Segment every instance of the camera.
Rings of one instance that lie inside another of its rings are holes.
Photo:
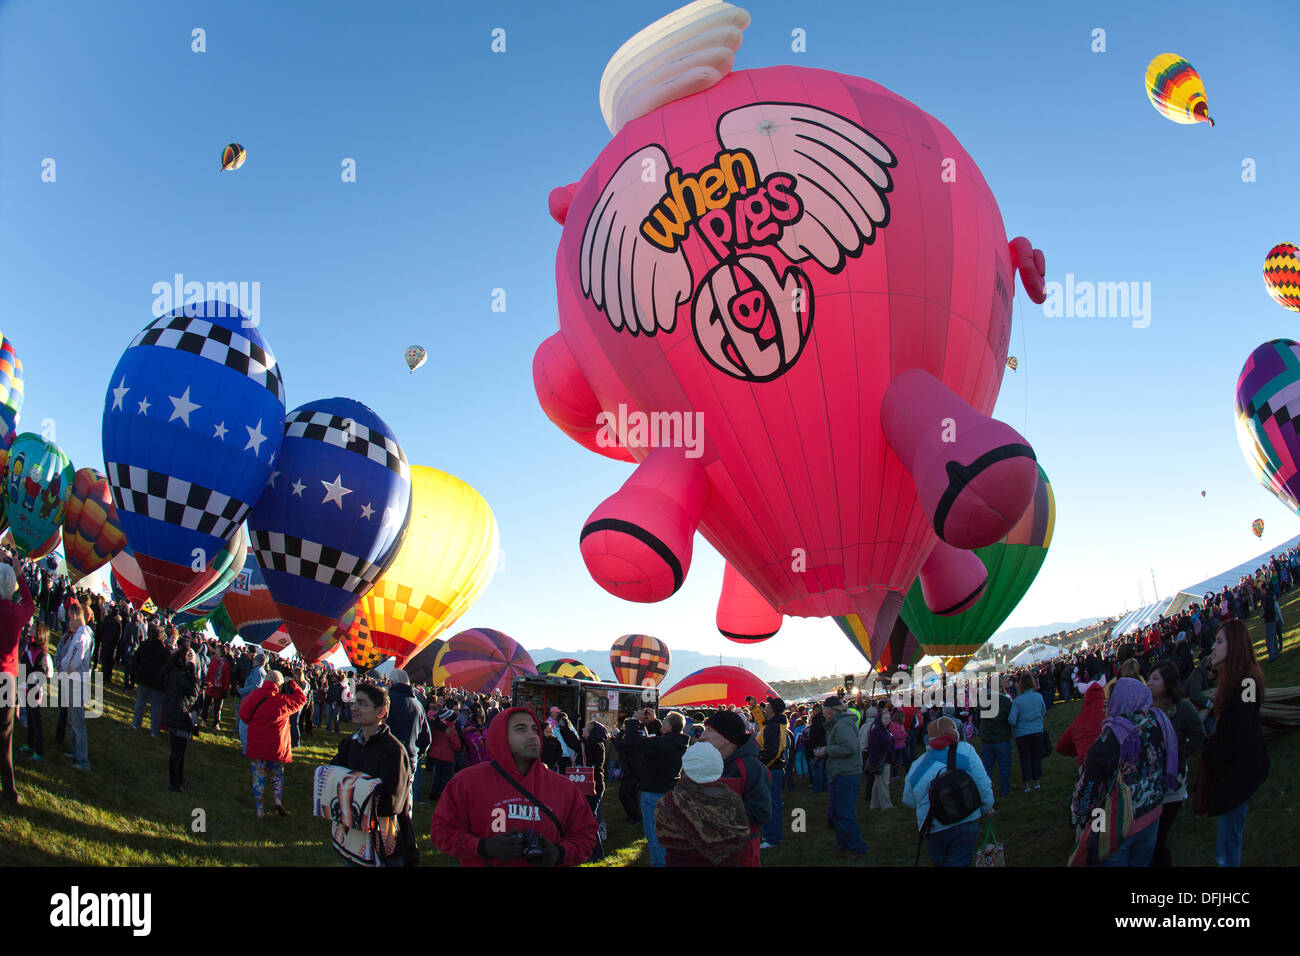
[[[539,835],[534,830],[526,830],[517,834],[523,846],[523,858],[531,863],[539,860],[545,855],[545,851],[541,847]]]

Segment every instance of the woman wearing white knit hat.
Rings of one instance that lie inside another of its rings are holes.
[[[740,865],[749,839],[749,822],[743,801],[738,794],[721,782],[723,759],[717,748],[705,741],[690,747],[682,759],[682,775],[674,787],[660,799],[655,809],[655,825],[658,842],[666,850],[666,866],[697,866],[708,867]]]

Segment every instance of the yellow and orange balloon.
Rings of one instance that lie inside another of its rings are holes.
[[[113,559],[125,547],[126,541],[106,476],[92,468],[82,468],[76,472],[63,524],[63,540],[68,575],[73,583],[92,573]]]
[[[1177,123],[1189,125],[1206,121],[1213,127],[1214,121],[1209,115],[1207,98],[1202,78],[1188,61],[1178,55],[1166,53],[1155,57],[1147,67],[1145,78],[1147,95],[1153,106],[1165,117]]]

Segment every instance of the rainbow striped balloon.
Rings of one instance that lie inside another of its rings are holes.
[[[1278,339],[1264,343],[1253,351],[1247,360],[1238,381],[1235,402],[1237,434],[1244,456],[1258,480],[1293,512],[1300,512],[1300,474],[1296,468],[1300,458],[1300,434],[1296,431],[1300,418],[1300,344],[1290,339]]]
[[[1292,311],[1300,312],[1300,258],[1296,244],[1281,243],[1272,248],[1266,258],[1263,272],[1266,289],[1271,297],[1283,307]]]
[[[1208,103],[1204,86],[1200,76],[1187,60],[1175,54],[1161,54],[1153,59],[1147,67],[1145,78],[1147,94],[1153,106],[1165,117],[1175,122],[1188,125],[1203,122],[1214,123],[1208,112]]]
[[[473,693],[490,693],[496,690],[510,691],[514,676],[536,676],[537,668],[527,650],[502,632],[486,628],[477,628],[460,632],[451,638],[442,649],[435,661],[433,677],[435,683],[464,689]]]
[[[63,538],[68,575],[74,584],[112,560],[125,547],[126,541],[107,479],[101,472],[89,467],[76,471],[63,526]]]
[[[12,341],[0,334],[0,443],[9,444],[16,434],[24,395],[23,368],[22,362],[16,355]]]

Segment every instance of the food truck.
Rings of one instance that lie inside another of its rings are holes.
[[[577,731],[593,720],[603,725],[612,733],[620,729],[621,722],[647,707],[658,709],[658,688],[605,682],[537,675],[516,677],[512,684],[512,706],[530,706],[540,719],[545,719],[552,706],[557,706],[568,715]]]

